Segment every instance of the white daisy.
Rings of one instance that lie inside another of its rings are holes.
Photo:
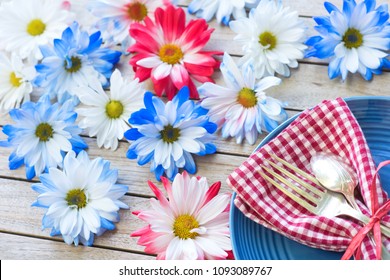
[[[227,87],[223,87],[213,83],[205,83],[198,89],[202,99],[201,106],[209,110],[210,120],[218,124],[222,129],[222,135],[224,138],[231,137],[235,137],[237,143],[241,143],[244,138],[252,145],[256,142],[258,135],[263,130],[270,132],[286,119],[287,115],[282,106],[285,105],[280,101],[266,95],[265,90],[273,86],[280,84],[281,80],[273,76],[265,77],[256,83],[253,68],[251,64],[245,64],[240,70],[229,55],[225,53],[221,67],[222,74]]]
[[[12,53],[10,57],[4,53],[0,52],[0,112],[6,112],[14,108],[19,108],[21,104],[25,102],[30,100],[30,95],[33,91],[33,87],[31,82],[34,78],[36,74],[34,66],[25,65],[21,58],[16,55],[16,53]]]
[[[230,28],[238,34],[234,39],[242,44],[245,53],[241,61],[243,63],[251,61],[254,66],[256,78],[259,78],[277,73],[287,77],[290,73],[289,67],[296,68],[298,65],[297,59],[303,58],[306,47],[303,43],[305,38],[305,28],[303,22],[299,19],[296,11],[292,11],[287,7],[283,7],[281,3],[276,4],[274,0],[261,0],[257,7],[251,10],[249,14],[249,18],[241,18],[235,21],[230,22]]]
[[[178,174],[171,185],[166,178],[162,178],[165,189],[168,195],[168,200],[162,191],[157,188],[150,180],[148,184],[158,199],[151,199],[151,210],[139,211],[132,212],[149,225],[132,233],[132,237],[140,237],[138,241],[139,245],[145,246],[145,252],[152,254],[157,254],[157,259],[177,260],[182,259],[202,260],[207,259],[225,259],[231,257],[231,248],[230,235],[228,226],[229,222],[229,206],[230,194],[218,194],[221,184],[218,182],[209,187],[205,177],[190,177],[186,171],[182,174]]]
[[[116,184],[118,174],[118,170],[111,170],[109,162],[101,158],[90,160],[85,151],[80,152],[77,157],[73,151],[70,151],[64,159],[63,171],[52,167],[47,173],[40,176],[41,183],[35,184],[31,187],[39,193],[37,200],[33,205],[47,209],[42,221],[43,228],[52,228],[51,236],[61,234],[67,244],[75,243],[76,247],[80,243],[89,246],[93,244],[95,234],[100,235],[106,231],[115,229],[114,223],[119,221],[119,214],[116,212],[121,208],[128,209],[128,206],[119,200],[127,191],[129,187]]]
[[[80,116],[84,117],[79,124],[80,128],[88,129],[90,137],[97,136],[97,143],[99,147],[111,148],[113,150],[117,149],[119,140],[123,139],[124,132],[128,130],[129,126],[127,121],[131,114],[143,107],[143,100],[144,90],[142,84],[138,82],[138,79],[133,80],[123,79],[119,70],[116,69],[112,75],[110,92],[106,94],[101,86],[95,89],[85,86],[78,89],[78,94],[80,101],[88,107],[77,109]]]
[[[107,43],[112,44],[122,44],[126,50],[133,42],[133,41],[129,35],[129,30],[131,23],[138,22],[143,22],[146,17],[154,19],[154,11],[159,7],[163,7],[171,1],[168,0],[92,0],[88,3],[92,14],[98,18],[97,26],[102,32],[102,36]]]
[[[257,0],[193,0],[188,7],[189,13],[193,14],[195,13],[197,17],[203,18],[207,21],[210,21],[213,17],[215,15],[218,22],[227,25],[229,24],[232,14],[235,19],[242,17],[246,17],[245,6],[248,5],[254,5]]]
[[[14,51],[18,53],[22,59],[26,58],[41,59],[42,55],[39,46],[42,45],[51,45],[54,38],[60,37],[61,33],[72,21],[72,16],[68,11],[62,8],[62,1],[58,0],[13,0],[13,1],[2,3],[0,7],[0,49],[4,49],[7,51]]]
[[[96,27],[95,28],[95,24],[98,19],[92,14],[88,8],[88,4],[91,0],[65,0],[67,1],[63,1],[63,7],[73,13],[74,13],[75,17],[82,28],[82,29],[91,33],[98,31]]]

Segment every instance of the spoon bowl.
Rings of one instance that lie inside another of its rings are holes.
[[[361,211],[355,200],[355,189],[358,185],[358,180],[357,175],[354,169],[340,157],[334,154],[325,152],[318,152],[310,159],[310,166],[316,178],[322,186],[329,190],[343,194],[345,198],[353,208],[361,212]],[[382,259],[390,260],[390,252],[382,245]],[[368,237],[375,243],[371,235]]]
[[[355,189],[358,184],[358,179],[356,173],[353,168],[340,157],[334,154],[325,152],[318,152],[311,158],[310,163],[312,171],[317,179],[321,184],[321,185],[330,190],[335,192],[342,193],[353,208],[359,209],[355,199]]]

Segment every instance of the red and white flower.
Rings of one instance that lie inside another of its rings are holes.
[[[233,258],[228,225],[229,223],[229,208],[230,194],[218,194],[221,185],[220,181],[209,187],[205,177],[191,177],[185,172],[181,173],[176,176],[172,184],[164,177],[161,178],[165,189],[168,195],[168,200],[161,190],[156,187],[152,182],[148,182],[157,199],[152,198],[151,203],[152,209],[144,211],[137,211],[133,212],[140,219],[147,222],[147,226],[136,231],[131,234],[132,237],[140,237],[137,244],[145,246],[145,253],[157,254],[157,259],[220,259]]]
[[[208,82],[213,82],[211,77],[215,69],[219,67],[220,62],[216,60],[213,56],[222,54],[222,52],[212,51],[202,51],[203,47],[207,44],[214,29],[209,28],[209,27],[204,19],[198,19],[192,20],[186,24],[186,18],[184,10],[171,5],[165,9],[159,8],[155,10],[155,22],[148,18],[146,18],[143,23],[133,23],[130,27],[130,36],[135,39],[136,43],[129,48],[129,52],[134,54],[129,63],[132,65],[137,77],[141,82],[149,78],[153,81],[155,93],[160,96],[164,94],[171,100],[182,86],[188,86],[190,90],[190,98],[199,98],[197,89],[194,80],[201,83]]]

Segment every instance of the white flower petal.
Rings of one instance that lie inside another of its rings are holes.
[[[166,253],[166,259],[169,260],[178,260],[182,259],[183,253],[183,240],[176,237],[173,239],[172,239],[167,248]]]
[[[204,206],[199,212],[196,218],[198,222],[202,225],[215,218],[216,217],[225,210],[228,204],[230,199],[228,195],[219,195],[215,197]]]
[[[218,258],[225,258],[227,255],[227,253],[214,242],[212,240],[198,236],[195,240],[196,244],[208,255]]]
[[[198,142],[188,137],[182,136],[177,140],[177,141],[185,151],[192,153],[196,153],[200,152],[200,146]]]
[[[150,57],[146,57],[148,58],[140,59],[141,60],[137,61],[137,65],[147,68],[154,68],[164,63],[160,60],[160,58],[156,56],[152,56]]]
[[[99,199],[95,199],[88,203],[89,206],[92,207],[97,210],[102,211],[111,212],[118,211],[119,209],[119,208],[111,199],[107,198],[101,198]]]
[[[152,70],[152,75],[156,80],[160,80],[166,77],[170,74],[172,68],[172,64],[162,63]]]
[[[355,48],[351,48],[346,52],[345,59],[346,66],[347,70],[351,72],[352,73],[356,73],[357,69],[358,71],[359,63],[359,59],[357,50]]]

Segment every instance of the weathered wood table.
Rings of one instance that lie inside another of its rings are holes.
[[[129,191],[122,200],[129,205],[130,210],[120,210],[121,220],[117,225],[117,229],[96,238],[93,247],[76,246],[67,246],[60,237],[51,238],[48,230],[41,230],[41,220],[44,212],[42,208],[31,207],[32,202],[36,200],[37,194],[31,188],[32,183],[38,181],[37,177],[32,182],[25,179],[24,168],[10,172],[8,165],[8,157],[11,151],[5,148],[0,148],[0,259],[152,259],[156,257],[143,253],[143,247],[137,245],[137,239],[129,237],[133,231],[145,225],[130,212],[134,210],[147,209],[149,205],[149,199],[153,194],[147,185],[147,181],[151,180],[161,186],[149,170],[149,166],[138,166],[135,160],[126,159],[126,153],[129,143],[123,140],[115,152],[97,148],[96,139],[83,136],[89,147],[88,152],[91,158],[101,156],[110,161],[113,168],[119,169],[119,183],[129,185]],[[299,68],[292,70],[291,78],[283,78],[282,84],[274,89],[269,90],[268,94],[288,103],[287,110],[290,116],[294,115],[305,109],[315,105],[325,99],[333,99],[337,97],[390,95],[390,72],[386,72],[382,75],[376,76],[369,82],[365,81],[359,74],[349,76],[345,83],[339,79],[329,80],[327,73],[327,61],[315,59],[304,59],[299,61]],[[216,154],[202,157],[195,157],[198,168],[197,175],[207,177],[209,182],[222,181],[222,192],[231,192],[226,183],[227,176],[247,158],[266,134],[259,137],[256,144],[252,146],[245,142],[239,146],[234,139],[223,140],[220,136],[215,143],[218,149]],[[235,34],[228,27],[220,25],[214,19],[210,24],[215,30],[206,49],[226,51],[236,58],[240,57],[243,53],[240,45],[233,41]],[[323,6],[323,0],[283,0],[284,5],[296,10],[308,27],[308,36],[315,34],[312,16],[327,14]],[[119,66],[127,75],[132,76],[132,71],[128,65],[129,56],[124,56],[121,61]],[[0,127],[10,122],[10,118],[1,116]],[[223,84],[220,73],[218,70],[214,75],[216,82]],[[182,0],[178,3],[186,10],[190,0]],[[341,8],[342,0],[334,0],[333,3]],[[5,135],[0,132],[0,140],[6,139]],[[377,0],[378,4],[389,0]],[[151,85],[147,83],[148,90],[152,90]]]

